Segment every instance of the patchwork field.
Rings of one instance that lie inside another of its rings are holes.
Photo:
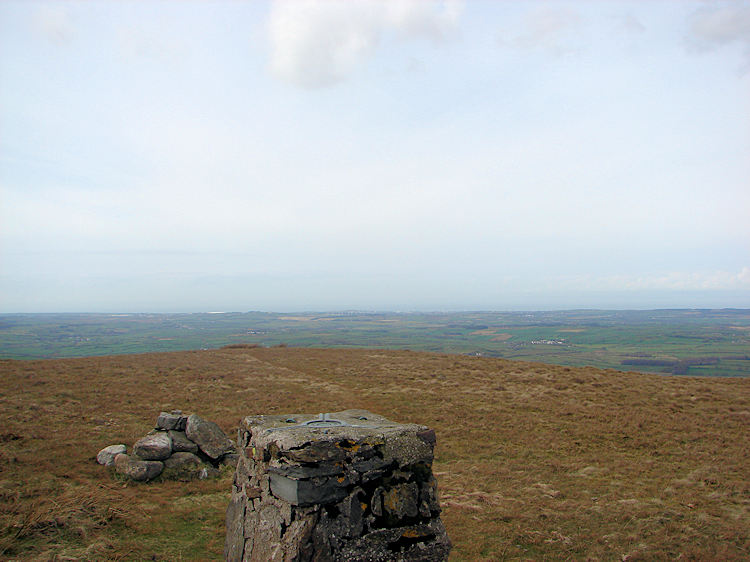
[[[591,310],[519,312],[380,313],[356,312],[283,314],[259,312],[172,314],[0,314],[0,358],[33,359],[216,348],[235,343],[253,343],[262,346],[288,345],[297,347],[406,349],[536,361],[567,366],[591,366],[621,370],[681,375],[720,376],[750,376],[750,309],[692,310]]]
[[[583,559],[600,560],[747,560],[750,551],[750,378],[674,377],[478,357],[376,349],[318,349],[240,346],[214,350],[29,361],[0,360],[0,558],[32,560],[204,560],[221,558],[224,538],[224,512],[230,494],[231,470],[215,480],[191,483],[161,482],[139,485],[120,481],[93,460],[100,447],[121,442],[130,445],[149,428],[159,411],[179,408],[217,422],[232,436],[241,416],[262,413],[326,412],[361,407],[398,421],[423,423],[436,429],[438,440],[434,470],[438,478],[444,522],[454,543],[453,560]],[[493,338],[509,331],[500,329],[480,337]]]

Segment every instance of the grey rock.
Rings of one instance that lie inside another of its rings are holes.
[[[170,430],[168,433],[172,441],[172,448],[173,452],[182,452],[197,453],[199,449],[197,444],[188,439],[184,431]]]
[[[345,470],[342,464],[324,463],[317,465],[308,465],[288,464],[287,463],[275,465],[273,464],[269,466],[268,471],[277,474],[294,479],[307,479],[315,477],[339,475],[344,474]]]
[[[441,511],[437,495],[437,483],[434,477],[432,475],[427,482],[423,484],[420,490],[420,513],[424,514],[425,510],[430,514],[439,514]]]
[[[371,500],[371,504],[370,507],[373,514],[379,517],[383,515],[383,496],[385,489],[381,486],[374,490]]]
[[[201,451],[213,459],[217,459],[226,453],[234,451],[234,444],[219,427],[218,425],[212,422],[204,420],[195,414],[192,414],[188,417],[185,431],[187,438],[197,444]]]
[[[162,462],[156,461],[141,460],[123,453],[116,455],[114,460],[114,464],[116,472],[121,475],[136,481],[146,481],[151,480],[161,474],[164,466]]]
[[[361,481],[363,484],[377,479],[384,475],[385,470],[372,470],[361,474]]]
[[[338,504],[340,515],[337,519],[339,535],[350,538],[356,537],[362,534],[363,528],[363,519],[364,509],[362,499],[365,494],[362,488],[356,487],[343,501]]]
[[[169,457],[172,452],[172,440],[168,433],[164,432],[158,432],[144,437],[135,443],[133,450],[134,454],[144,460],[163,460]]]
[[[194,454],[187,452],[178,452],[173,454],[168,458],[163,461],[164,465],[164,470],[161,475],[163,479],[187,481],[197,479],[197,471],[203,466],[203,461]]]
[[[254,539],[258,521],[258,511],[253,505],[252,501],[246,503],[246,508],[244,511],[244,521],[236,527],[241,527],[244,538],[244,551],[242,560],[246,561],[251,559],[250,556],[254,549]],[[232,498],[236,497],[233,494]]]
[[[239,459],[239,453],[225,453],[219,460],[219,464],[222,466],[229,466],[236,467],[238,463]]]
[[[359,539],[346,542],[338,552],[335,559],[340,562],[366,561],[371,562],[437,562],[447,560],[451,547],[451,543],[440,520],[436,519],[427,524],[421,524],[392,528],[377,529],[364,535]]]
[[[376,457],[365,460],[357,461],[352,463],[352,468],[357,471],[363,473],[370,471],[379,470],[388,467],[390,463],[380,458]]]
[[[417,437],[430,446],[434,447],[436,443],[436,435],[434,429],[429,429],[416,432]]]
[[[96,458],[98,463],[105,466],[113,466],[115,457],[119,454],[126,453],[126,446],[123,444],[119,444],[117,445],[111,445],[103,449],[98,453]]]
[[[244,483],[248,482],[255,470],[255,462],[247,458],[244,454],[240,454],[235,472],[234,480],[234,484],[238,489],[242,487]]]
[[[383,494],[383,509],[385,513],[389,515],[392,520],[400,520],[406,517],[416,517],[419,510],[419,490],[416,483],[411,482],[391,487],[385,490]]]
[[[381,477],[392,463],[386,462],[385,460],[378,457],[374,457],[363,461],[357,461],[352,463],[352,468],[361,474],[361,482],[366,483]]]
[[[317,513],[310,513],[308,514],[300,515],[289,525],[284,534],[281,546],[281,549],[285,554],[287,560],[312,560],[312,546],[310,540],[317,518]]]
[[[273,505],[263,505],[260,510],[255,531],[253,555],[252,560],[265,561],[270,561],[282,560],[279,546],[282,530],[282,520],[279,508]]]
[[[341,541],[336,533],[335,526],[335,522],[324,510],[321,515],[313,531],[312,536],[313,549],[314,555],[313,560],[335,560],[334,556],[334,552],[340,545]]]
[[[183,466],[200,465],[204,463],[199,457],[192,453],[188,452],[177,452],[172,454],[169,458],[164,461],[165,470],[170,469],[178,469]]]
[[[182,416],[179,414],[172,414],[165,412],[161,412],[157,418],[156,427],[163,430],[171,430],[175,429],[180,420]]]
[[[316,441],[298,449],[293,449],[281,452],[281,456],[295,462],[305,462],[309,463],[328,462],[343,461],[346,457],[346,452],[339,447],[336,442],[328,441]]]
[[[246,498],[240,495],[233,495],[227,510],[225,519],[226,525],[226,540],[224,550],[224,560],[227,562],[242,562],[244,552],[245,542],[244,529],[243,531],[246,505]]]
[[[164,461],[164,470],[162,474],[162,478],[174,480],[187,481],[206,478],[218,475],[218,470],[204,462],[197,456],[189,452],[177,452]]]

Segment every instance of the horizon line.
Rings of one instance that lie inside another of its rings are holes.
[[[678,311],[750,311],[750,307],[737,306],[733,307],[673,307],[648,307],[612,308],[594,307],[499,309],[484,308],[448,309],[415,309],[409,310],[387,309],[304,309],[284,311],[270,310],[237,310],[215,311],[206,310],[176,311],[46,311],[29,312],[23,311],[10,312],[0,311],[0,316],[21,315],[103,315],[116,316],[149,315],[209,314],[213,315],[228,314],[249,314],[254,313],[283,315],[302,314],[447,314],[478,313],[531,313],[554,312],[619,312]]]

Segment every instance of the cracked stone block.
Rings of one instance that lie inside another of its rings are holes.
[[[226,517],[225,559],[229,561],[320,560],[344,561],[365,560],[372,562],[419,560],[446,561],[452,545],[441,521],[436,481],[432,473],[433,450],[436,442],[436,432],[422,425],[400,424],[364,410],[347,410],[335,413],[315,415],[251,416],[243,419],[238,434],[237,450],[239,457],[232,487],[232,498]]]
[[[277,474],[270,473],[270,487],[273,495],[295,505],[324,505],[341,500],[348,495],[347,486],[351,483],[345,476],[325,478],[321,477],[294,479]]]

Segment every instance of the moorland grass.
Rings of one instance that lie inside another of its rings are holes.
[[[135,484],[122,481],[94,462],[97,450],[112,443],[131,444],[149,428],[159,411],[179,408],[218,422],[231,436],[243,415],[262,413],[326,412],[363,407],[398,421],[423,423],[436,429],[438,440],[435,463],[445,524],[454,543],[453,560],[549,559],[634,560],[742,560],[750,557],[750,380],[661,376],[463,356],[377,350],[237,347],[219,350],[40,361],[0,361],[0,559],[67,560],[199,560],[222,559],[224,512],[230,493],[231,471],[224,471],[218,479],[191,483],[159,482]]]

